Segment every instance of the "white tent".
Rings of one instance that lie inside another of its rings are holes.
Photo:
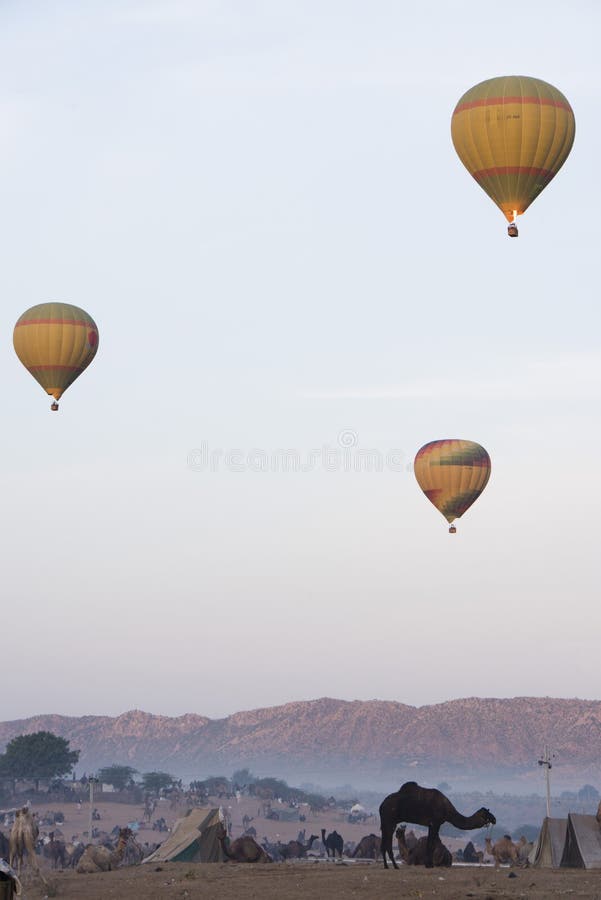
[[[595,816],[571,813],[568,814],[566,838],[561,861],[561,867],[573,867],[589,869],[601,869],[601,828]]]
[[[155,862],[221,862],[225,860],[217,835],[224,819],[219,808],[193,808],[182,818],[176,821],[171,834],[157,849],[154,853],[143,860],[144,863]]]
[[[564,848],[567,829],[567,819],[545,817],[538,838],[528,858],[531,865],[539,867],[546,867],[559,868]]]

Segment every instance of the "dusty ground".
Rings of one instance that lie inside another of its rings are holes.
[[[188,900],[285,900],[290,897],[306,900],[346,900],[436,897],[440,900],[518,898],[533,900],[567,897],[601,900],[601,872],[569,871],[518,870],[516,878],[509,878],[510,869],[454,867],[450,870],[428,870],[413,867],[385,871],[380,863],[342,864],[327,862],[308,862],[293,864],[249,865],[227,864],[199,865],[170,863],[159,866],[144,866],[85,876],[71,872],[47,874],[50,880],[48,895],[67,900]],[[46,895],[42,887],[26,878],[22,900],[41,900]]]

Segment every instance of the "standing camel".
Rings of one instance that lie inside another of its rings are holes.
[[[41,874],[35,852],[35,845],[39,835],[39,829],[34,816],[26,806],[16,812],[15,818],[9,838],[9,861],[11,866],[16,869],[20,877],[23,865],[23,858],[26,854],[29,863],[45,885],[47,883]]]
[[[43,852],[45,856],[51,860],[52,869],[65,868],[67,855],[66,852],[66,845],[64,841],[55,839],[55,832],[51,831],[49,834],[49,842],[44,847]]]
[[[387,854],[395,868],[398,868],[392,851],[392,841],[396,825],[401,822],[409,822],[428,827],[427,848],[425,866],[431,868],[433,865],[433,854],[440,828],[445,821],[462,830],[469,830],[484,827],[489,824],[496,824],[496,817],[487,809],[483,807],[467,818],[459,813],[447,797],[438,790],[420,787],[416,782],[406,782],[397,792],[387,796],[379,807],[382,838],[382,854],[385,868],[388,868]]]
[[[343,837],[335,830],[326,837],[326,830],[321,828],[322,841],[326,849],[328,859],[331,855],[335,860],[337,851],[339,858],[342,858],[342,854],[344,847]]]

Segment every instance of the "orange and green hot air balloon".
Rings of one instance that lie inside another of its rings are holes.
[[[52,301],[31,307],[20,317],[15,326],[13,337],[14,348],[20,360],[47,393],[55,398],[51,406],[54,411],[58,409],[58,401],[64,392],[93,360],[98,348],[99,338],[98,329],[94,321],[88,313],[76,306],[56,301]]]
[[[462,515],[478,498],[484,489],[490,477],[491,461],[487,451],[479,444],[468,440],[454,439],[445,439],[429,442],[419,450],[414,460],[414,470],[419,486],[428,498],[450,524],[449,532],[456,533],[456,527],[451,523]]]
[[[469,172],[504,214],[510,223],[508,230],[510,236],[517,236],[516,216],[522,214],[558,172],[570,153],[575,133],[575,118],[569,102],[559,90],[542,80],[525,76],[507,76],[489,79],[474,86],[461,97],[453,113],[451,125],[452,140],[457,154]]]

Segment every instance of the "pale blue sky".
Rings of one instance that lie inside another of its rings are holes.
[[[601,139],[600,7],[594,2],[528,2],[498,8],[470,0],[448,4],[342,0],[5,2],[0,10],[1,332],[0,375],[5,386],[2,447],[3,595],[13,614],[2,660],[6,672],[27,671],[1,705],[4,720],[39,713],[116,714],[133,706],[157,713],[220,716],[246,708],[320,696],[393,699],[417,705],[463,696],[540,695],[598,697],[599,571],[596,508],[600,491],[600,400],[598,167]],[[573,106],[577,122],[575,146],[561,173],[521,219],[519,240],[507,239],[504,218],[459,163],[450,140],[450,114],[465,89],[486,78],[505,74],[535,75],[559,87]],[[65,395],[59,414],[13,354],[11,329],[25,308],[53,297],[83,306],[100,326],[100,350],[91,367]],[[420,445],[440,437],[465,437],[484,444],[494,464],[489,487],[452,536],[415,483],[410,465]],[[192,471],[186,462],[193,448],[249,451],[333,447],[347,430],[360,448],[401,451],[401,472],[272,472]]]

